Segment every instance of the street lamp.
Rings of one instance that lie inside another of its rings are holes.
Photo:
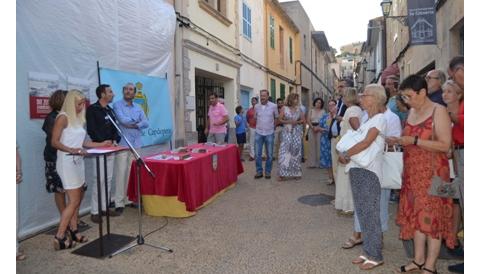
[[[390,0],[384,0],[380,3],[382,10],[383,16],[385,19],[386,21],[386,18],[390,18],[395,19],[405,26],[407,25],[407,19],[406,21],[407,16],[390,16],[391,9],[392,5],[392,1]]]
[[[380,5],[381,5],[382,9],[382,12],[384,17],[388,17],[390,13],[391,9],[392,1],[387,0],[383,0]]]

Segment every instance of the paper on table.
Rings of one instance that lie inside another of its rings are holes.
[[[160,155],[156,155],[148,158],[148,159],[157,160],[171,160],[175,158],[171,155],[167,155],[161,154]]]
[[[92,149],[87,149],[87,153],[91,154],[95,154],[104,153],[115,151],[118,149],[114,148],[111,149],[107,148],[94,148]]]

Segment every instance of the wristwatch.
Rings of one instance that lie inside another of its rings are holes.
[[[418,136],[414,136],[414,140],[413,144],[416,145],[418,144],[418,140],[419,136],[417,135]]]

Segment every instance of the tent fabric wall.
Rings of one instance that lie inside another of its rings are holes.
[[[140,73],[151,76],[165,77],[165,74],[173,75],[173,51],[176,16],[172,5],[164,1],[154,0],[109,1],[83,0],[60,1],[52,0],[32,1],[28,0],[16,0],[16,42],[17,46],[16,75],[16,137],[23,163],[24,180],[19,189],[19,236],[24,237],[58,222],[59,216],[53,200],[53,194],[48,194],[45,189],[43,150],[45,143],[45,136],[41,128],[43,120],[32,120],[29,115],[28,72],[39,72],[60,76],[60,88],[66,88],[67,78],[72,77],[88,80],[91,86],[89,95],[91,102],[96,102],[95,88],[98,84],[97,67],[96,62],[99,61],[101,67]],[[90,206],[91,176],[92,161],[86,161],[86,177],[89,188],[82,203],[82,212],[86,212]],[[171,98],[173,103],[173,78],[169,79]],[[115,90],[116,96],[122,96],[121,91]]]

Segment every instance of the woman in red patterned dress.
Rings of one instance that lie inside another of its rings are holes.
[[[396,222],[400,225],[400,238],[404,240],[413,239],[415,248],[414,253],[414,259],[411,263],[400,268],[400,272],[407,272],[421,269],[425,273],[437,273],[435,267],[441,245],[442,239],[445,239],[447,246],[453,249],[455,241],[455,235],[453,231],[453,204],[452,199],[435,197],[428,194],[432,176],[438,175],[445,181],[449,181],[449,167],[446,152],[450,149],[451,137],[451,122],[445,107],[430,101],[427,96],[427,83],[421,76],[411,75],[404,80],[400,86],[401,95],[404,100],[411,108],[402,137],[389,140],[404,146],[404,162],[403,183],[400,195],[400,200]]]

